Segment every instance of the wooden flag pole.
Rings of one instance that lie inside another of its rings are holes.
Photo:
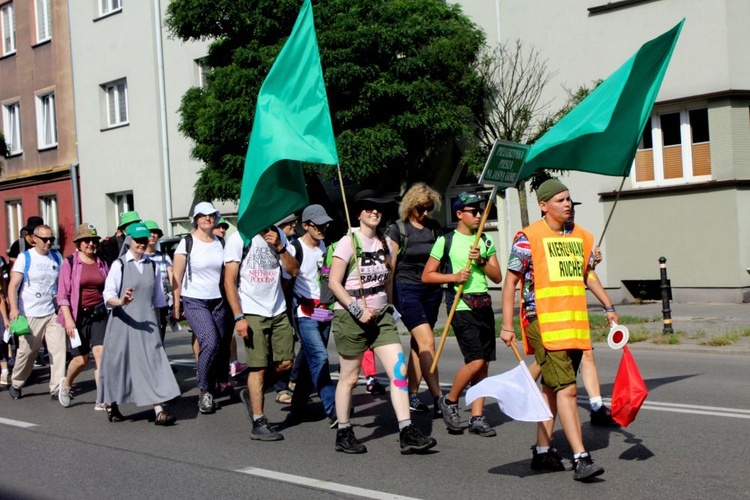
[[[343,178],[340,166],[337,162],[337,170],[345,213],[345,217],[347,222],[348,232],[352,245],[353,252],[359,283],[359,287],[362,292],[362,296],[364,308],[367,308],[366,299],[363,289],[363,286],[360,268],[356,253],[356,245],[350,219],[348,207],[345,194]]]
[[[626,179],[626,177],[623,177],[622,181],[616,196],[615,201],[606,221],[605,226],[599,240],[597,246],[601,246],[604,236],[606,232],[614,211],[616,207],[618,201]]]
[[[436,369],[438,361],[443,349],[453,318],[464,288],[464,282],[459,286],[445,325],[433,362],[430,368],[430,373],[434,373]],[[486,222],[493,202],[497,195],[498,186],[494,186],[488,201],[478,228],[473,245],[474,247],[478,246]],[[470,269],[471,264],[471,260],[468,260],[465,269]]]

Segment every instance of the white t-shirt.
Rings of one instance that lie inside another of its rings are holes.
[[[188,257],[190,273],[186,264],[181,286],[181,295],[192,298],[207,300],[221,298],[220,284],[223,261],[223,248],[217,236],[211,243],[202,242],[197,238],[193,237],[192,249]],[[185,240],[181,239],[175,251],[175,254],[187,255]]]
[[[226,242],[224,257],[224,262],[240,262],[239,273],[240,277],[239,294],[243,313],[257,315],[270,318],[286,312],[286,305],[281,285],[281,263],[279,255],[259,234],[252,239],[250,250],[242,263],[243,241],[239,232],[234,232]],[[289,252],[290,247],[284,234],[281,232],[281,240]]]
[[[385,253],[380,239],[377,235],[371,238],[363,236],[360,232],[355,233],[362,245],[362,252],[359,264],[362,281],[362,288],[366,289],[375,287],[384,286],[388,272],[385,262]],[[347,264],[347,270],[354,252],[351,237],[347,235],[341,238],[333,253],[334,257],[344,260]],[[385,290],[365,297],[367,307],[378,311],[387,305],[387,295]],[[344,285],[347,290],[357,290],[361,288],[357,268],[347,275]],[[365,303],[362,297],[356,297],[358,303],[364,307]],[[336,300],[334,309],[343,309],[340,303]],[[390,239],[386,238],[386,244],[390,245]]]
[[[53,300],[56,294],[60,265],[51,257],[51,252],[46,255],[42,255],[32,248],[28,253],[30,257],[30,265],[28,273],[28,283],[25,275],[22,279],[21,293],[18,298],[18,306],[19,314],[33,318],[45,317],[55,313],[55,305]],[[23,251],[18,256],[11,271],[23,274],[26,264],[26,255]]]
[[[322,266],[326,248],[324,242],[320,241],[318,246],[314,248],[308,247],[302,240],[298,240],[301,246],[304,255],[300,266],[299,273],[295,281],[293,291],[295,298],[295,304],[297,304],[297,313],[298,317],[306,316],[308,317],[313,313],[309,307],[301,307],[296,297],[301,297],[319,300],[320,294],[319,271]],[[289,245],[289,251],[296,259],[296,247],[293,245]]]

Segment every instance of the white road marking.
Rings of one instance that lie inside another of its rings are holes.
[[[366,489],[307,477],[299,476],[263,469],[252,467],[236,470],[236,472],[299,485],[308,487],[366,498],[382,500],[390,499],[397,500],[414,500],[412,498],[379,491]]]
[[[650,401],[647,399],[643,404],[641,409],[657,411],[702,415],[717,416],[731,418],[735,418],[750,419],[750,410],[735,408],[706,406]],[[579,402],[588,403],[588,399],[584,397],[578,397]],[[603,403],[611,404],[611,398],[603,398]]]
[[[39,424],[30,423],[16,420],[8,419],[0,417],[0,424],[24,428],[29,428],[37,426]]]

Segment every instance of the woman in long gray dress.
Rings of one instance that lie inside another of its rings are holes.
[[[166,302],[161,283],[159,268],[144,255],[151,233],[142,222],[128,226],[127,233],[131,238],[129,250],[113,264],[106,281],[103,296],[107,305],[112,311],[108,322],[100,370],[97,403],[105,403],[110,423],[124,420],[117,403],[133,403],[139,406],[153,405],[156,415],[155,424],[162,426],[172,425],[177,420],[164,409],[163,403],[180,395],[180,391],[170,366],[160,338],[156,308],[165,306]]]

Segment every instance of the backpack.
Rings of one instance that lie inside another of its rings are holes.
[[[25,250],[23,253],[25,259],[25,263],[23,273],[23,279],[21,285],[19,285],[19,292],[24,284],[29,285],[30,281],[29,273],[31,264],[30,260],[30,250]],[[58,266],[58,273],[62,261],[62,257],[58,251],[51,250],[49,254]],[[52,292],[55,293],[57,290],[57,284],[55,283],[52,288]]]
[[[455,231],[452,231],[444,235],[444,248],[440,263],[439,270],[441,274],[453,274],[452,262],[449,255]],[[446,292],[446,307],[450,310],[455,299],[457,288],[456,284],[452,283],[447,285]],[[481,233],[481,239],[485,247],[487,247],[489,241],[485,233]]]
[[[399,219],[391,225],[391,229],[390,227],[387,233],[391,233],[394,225],[397,229],[398,239],[399,240],[395,242],[399,244],[398,256],[404,254],[408,246],[408,240],[409,240],[405,225],[405,221]],[[427,222],[424,227],[429,227],[433,235],[433,241],[436,241],[440,234],[437,225],[431,222]],[[431,221],[431,218],[426,220]]]
[[[333,255],[338,243],[338,241],[328,246],[323,260],[323,265],[320,271],[320,303],[332,310],[336,299],[334,294],[331,290],[329,285],[330,277],[331,265],[333,261]],[[357,263],[361,257],[362,253],[362,245],[360,240],[356,233],[351,233],[355,243],[355,255],[353,255],[348,269],[344,277],[343,282],[345,282],[349,274],[356,269]]]
[[[188,289],[188,284],[192,279],[190,256],[193,244],[193,238],[192,234],[188,234],[182,239],[185,241],[186,255],[186,263],[187,279],[185,282],[185,289]],[[222,262],[222,267],[220,275],[220,287],[222,291],[222,295],[224,294],[223,290],[224,272],[224,265]],[[252,239],[251,242],[247,247],[247,251],[243,247],[243,255],[242,259],[243,261],[252,243]],[[218,237],[223,250],[225,246],[225,239]]]

